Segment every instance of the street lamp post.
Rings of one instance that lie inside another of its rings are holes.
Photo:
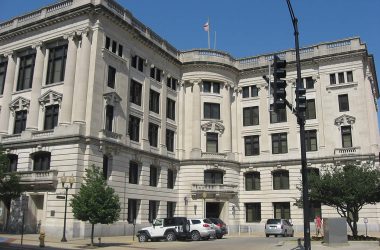
[[[74,177],[73,176],[69,177],[66,177],[64,174],[61,178],[62,187],[65,189],[65,204],[64,219],[63,236],[61,240],[61,242],[67,242],[66,235],[66,224],[67,206],[67,201],[68,191],[69,187],[71,189],[73,185],[74,181]],[[70,185],[65,185],[68,183]]]

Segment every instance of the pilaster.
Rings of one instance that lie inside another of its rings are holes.
[[[200,127],[201,125],[200,121],[201,117],[201,108],[200,87],[201,81],[200,79],[198,80],[194,80],[190,82],[193,84],[192,90],[193,88],[192,100],[193,98],[193,111],[192,116],[193,120],[192,125],[192,145],[191,158],[201,158],[201,131]]]
[[[16,59],[14,55],[13,51],[11,51],[4,55],[8,58],[8,62],[7,67],[4,90],[3,95],[3,102],[2,108],[0,114],[0,134],[8,134],[9,121],[10,115],[10,111],[8,107],[9,103],[11,102],[13,86],[15,81],[15,77]]]

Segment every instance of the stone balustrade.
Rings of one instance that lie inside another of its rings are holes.
[[[34,189],[51,189],[55,188],[58,182],[58,171],[56,170],[43,170],[39,171],[20,171],[15,173],[20,176],[21,180],[20,179],[20,184],[24,186],[27,190]]]
[[[219,153],[207,152],[203,152],[201,153],[202,157],[202,158],[211,159],[225,159],[227,158],[227,154],[223,153]]]
[[[348,148],[335,148],[334,151],[334,155],[355,155],[360,154],[360,147],[350,147]]]

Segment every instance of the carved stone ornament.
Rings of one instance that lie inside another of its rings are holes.
[[[111,105],[114,106],[119,103],[122,99],[116,92],[112,92],[108,93],[105,93],[103,96],[105,100],[107,105]]]
[[[214,132],[218,132],[222,135],[225,129],[224,125],[222,123],[215,121],[210,121],[206,123],[201,125],[201,127],[202,131],[207,132],[209,131]]]
[[[27,99],[23,97],[18,97],[9,104],[10,111],[14,114],[15,111],[24,110],[28,110],[30,105],[30,100]]]
[[[40,104],[43,110],[44,108],[44,107],[48,105],[57,104],[61,105],[63,95],[55,91],[51,90],[50,90],[45,93],[38,99]]]
[[[335,119],[334,124],[337,126],[347,125],[351,125],[355,123],[356,119],[355,117],[348,115],[344,114]]]

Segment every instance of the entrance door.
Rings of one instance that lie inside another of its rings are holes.
[[[207,202],[206,205],[206,217],[209,218],[218,218],[220,217],[223,206],[223,203],[219,202]]]

